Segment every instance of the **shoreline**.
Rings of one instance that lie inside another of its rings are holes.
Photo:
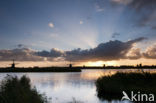
[[[146,69],[150,69],[151,70],[156,69],[156,67],[29,67],[23,68],[25,67],[21,68],[23,67],[16,67],[14,68],[8,67],[6,68],[0,68],[0,73],[9,72],[82,72],[80,71],[89,69],[93,70],[95,69],[108,70],[114,70],[112,69],[121,70],[121,69],[124,70],[128,69],[131,70],[142,70],[142,71]]]
[[[43,72],[41,73],[46,72],[81,72],[81,69],[77,68],[68,68],[60,67],[58,68],[0,68],[0,73],[13,72]]]

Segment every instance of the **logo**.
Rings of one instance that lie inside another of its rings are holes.
[[[129,97],[127,93],[125,91],[121,92],[123,93],[123,97],[122,97],[121,101],[125,100],[134,101],[138,101],[143,102],[144,101],[149,102],[153,102],[154,100],[154,94],[142,94],[139,92],[135,93],[132,91],[131,90],[131,95],[130,96],[132,97]]]
[[[131,101],[126,92],[124,91],[122,92],[124,96],[123,96],[121,100],[123,101],[124,100],[130,100]]]

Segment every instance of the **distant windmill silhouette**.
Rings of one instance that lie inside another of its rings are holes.
[[[66,64],[70,67],[68,68],[72,68],[72,65],[71,60],[69,64]]]
[[[69,64],[69,68],[72,68],[72,64]]]
[[[10,64],[12,69],[14,69],[16,64],[20,64],[19,63],[15,63],[14,59],[13,58],[13,62],[14,63]]]

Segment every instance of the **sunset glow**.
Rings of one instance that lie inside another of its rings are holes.
[[[143,103],[150,102],[155,102],[156,90],[156,0],[0,0],[0,84],[0,103],[71,103],[124,103],[139,102]],[[153,94],[152,98],[149,96]]]
[[[116,66],[118,64],[114,61],[110,61],[106,62],[102,61],[97,61],[95,62],[88,62],[87,61],[86,66],[105,66],[103,65],[110,66]]]

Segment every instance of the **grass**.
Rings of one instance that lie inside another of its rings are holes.
[[[30,79],[25,76],[21,77],[20,79],[16,77],[8,76],[1,82],[0,87],[0,103],[48,103],[46,96],[39,93],[38,93],[36,89],[31,87],[30,83]]]
[[[100,78],[96,81],[96,85],[98,97],[101,99],[105,99],[110,100],[115,99],[120,100],[123,95],[122,96],[122,91],[126,91],[126,93],[130,94],[131,91],[134,91],[136,94],[137,92],[149,94],[151,93],[156,95],[156,73],[150,74],[152,73],[117,73],[111,76],[104,76]]]

